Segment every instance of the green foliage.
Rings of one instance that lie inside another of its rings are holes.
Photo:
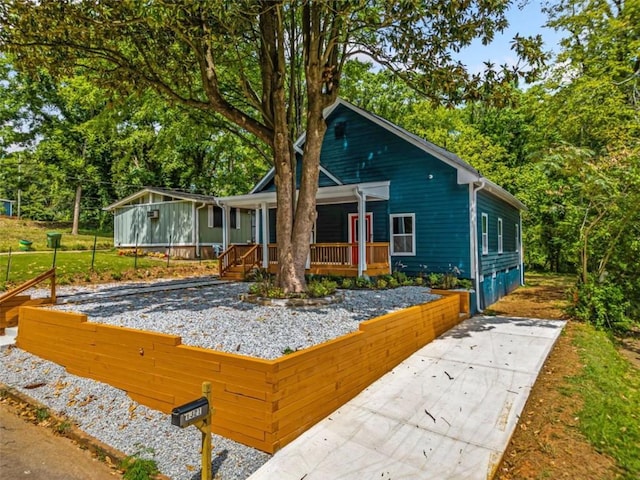
[[[355,286],[358,288],[371,288],[372,285],[372,281],[367,277],[363,276],[361,277],[357,277],[355,281]]]
[[[640,370],[631,366],[616,350],[606,333],[597,331],[586,325],[579,329],[575,341],[584,367],[579,375],[570,379],[572,385],[570,395],[583,399],[583,406],[578,415],[580,429],[597,450],[613,457],[622,471],[622,479],[629,480],[640,478],[640,414],[638,408],[640,404]]]
[[[254,283],[249,286],[249,293],[255,295],[262,297],[276,299],[286,298],[287,296],[282,288],[275,284],[275,277],[268,275],[261,280]]]
[[[50,413],[48,409],[44,407],[41,407],[36,409],[36,418],[38,422],[42,422],[50,418]]]
[[[382,277],[378,277],[375,282],[375,285],[377,289],[386,289],[388,286],[388,282]]]
[[[346,277],[345,277],[341,280],[340,284],[340,288],[347,289],[351,289],[355,286],[355,282],[352,278]]]
[[[64,435],[71,431],[72,428],[72,424],[68,421],[66,420],[61,422],[56,426],[56,430],[59,434]]]
[[[319,298],[328,296],[334,294],[337,288],[337,282],[325,278],[320,280],[314,280],[310,281],[307,285],[307,293],[309,297],[314,298]]]
[[[120,469],[124,471],[123,478],[125,480],[149,480],[159,473],[156,461],[152,458],[154,454],[153,448],[143,448],[138,444],[139,450],[132,455],[125,458],[120,465]]]
[[[568,312],[576,318],[600,328],[610,330],[625,330],[630,327],[631,321],[627,314],[630,310],[631,302],[626,298],[622,287],[609,281],[599,282],[590,277],[587,283],[579,282],[572,293],[573,301]]]

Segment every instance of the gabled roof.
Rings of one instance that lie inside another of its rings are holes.
[[[147,187],[139,191],[104,208],[104,210],[109,211],[119,207],[124,206],[137,199],[149,193],[157,194],[174,198],[175,199],[201,203],[205,203],[212,204],[216,203],[215,197],[206,195],[183,192],[175,190],[152,187]]]
[[[377,115],[362,109],[338,97],[335,103],[323,110],[323,118],[328,118],[334,110],[341,106],[348,108],[365,118],[405,140],[413,145],[456,169],[457,173],[457,180],[459,184],[477,183],[486,185],[485,189],[503,200],[519,209],[523,210],[527,208],[515,197],[498,185],[490,181],[468,163],[453,153],[414,134],[395,124]],[[295,150],[301,153],[307,134],[302,134],[294,144]]]

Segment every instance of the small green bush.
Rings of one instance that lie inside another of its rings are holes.
[[[372,284],[372,283],[370,279],[365,277],[358,277],[355,281],[355,283],[356,287],[361,288],[371,288]]]
[[[122,479],[127,480],[149,480],[159,473],[156,461],[152,458],[148,458],[154,454],[153,449],[147,448],[143,448],[132,455],[124,459],[120,464],[120,467],[124,472]]]
[[[308,295],[312,298],[316,298],[325,297],[334,294],[337,288],[337,282],[325,278],[321,280],[314,280],[307,284],[307,291]]]
[[[598,328],[623,331],[628,329],[633,321],[626,315],[632,306],[625,296],[621,287],[608,281],[599,283],[592,278],[586,283],[579,283],[573,292],[574,303],[569,309],[570,314],[580,320],[591,324]]]
[[[341,288],[346,289],[352,289],[354,286],[354,281],[352,278],[346,277],[341,280]]]
[[[419,286],[425,285],[424,284],[424,278],[422,277],[415,277],[413,281],[414,285]]]
[[[381,278],[377,278],[376,283],[376,288],[379,289],[384,289],[388,288],[388,283],[384,278],[380,277]]]

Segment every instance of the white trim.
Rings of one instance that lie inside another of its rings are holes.
[[[338,185],[344,185],[343,182],[342,182],[324,167],[321,164],[320,169],[320,171],[326,175],[327,177]]]
[[[502,254],[503,252],[503,242],[504,236],[503,225],[503,221],[501,217],[498,217],[497,222],[497,242],[498,240],[497,250],[498,254]]]
[[[389,191],[390,181],[381,181],[379,182],[371,182],[356,184],[341,185],[317,188],[316,200],[317,204],[342,203],[350,203],[358,200],[354,189],[358,189],[361,193],[366,194],[369,201],[389,199]],[[238,208],[249,209],[256,208],[265,203],[272,208],[276,207],[276,191],[269,191],[250,194],[225,197],[220,197],[216,200],[220,203]]]
[[[393,256],[416,256],[417,252],[416,237],[416,226],[415,213],[400,213],[396,214],[389,214],[390,223],[389,221],[390,233],[390,254]],[[412,248],[412,252],[396,252],[394,249],[394,236],[399,236],[401,235],[406,237],[408,235],[406,233],[402,234],[398,234],[394,235],[393,224],[394,218],[405,218],[409,216],[412,220],[412,230],[411,234]]]
[[[108,211],[125,206],[134,206],[144,204],[144,205],[169,203],[183,201],[197,203],[215,203],[215,197],[211,196],[202,195],[201,198],[191,198],[178,192],[174,192],[151,188],[145,188],[103,208],[103,210]],[[154,194],[171,197],[178,199],[164,202],[151,202],[151,194]],[[142,198],[149,193],[149,201],[146,202],[129,205],[130,202],[139,198]]]
[[[481,239],[482,255],[488,255],[489,251],[489,217],[487,213],[481,213]],[[484,231],[486,226],[486,232]]]
[[[519,252],[520,250],[520,244],[519,246],[520,240],[519,223],[516,223],[515,226],[515,252]]]

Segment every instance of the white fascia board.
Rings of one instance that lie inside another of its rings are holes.
[[[249,193],[251,196],[251,194],[255,194],[257,192],[262,188],[274,177],[275,173],[275,167],[272,167],[262,178],[254,187]]]
[[[485,190],[491,193],[497,197],[505,201],[513,206],[519,210],[527,210],[527,207],[519,200],[514,196],[498,185],[485,178],[484,181],[486,184]]]
[[[362,193],[366,194],[368,198],[379,200],[388,200],[390,181],[381,181],[356,184],[340,185],[319,188],[316,196],[316,200],[322,202],[328,202],[332,200],[338,200],[336,203],[351,201],[356,201],[357,197],[355,193],[356,188]],[[259,208],[262,203],[266,203],[270,207],[276,207],[276,191],[262,192],[251,194],[218,198],[219,203],[233,207],[252,209]]]
[[[153,190],[148,188],[144,188],[146,189],[141,190],[122,199],[108,206],[103,208],[103,210],[108,211],[112,210],[118,207],[124,206],[132,201],[145,195],[149,193],[153,192]]]

